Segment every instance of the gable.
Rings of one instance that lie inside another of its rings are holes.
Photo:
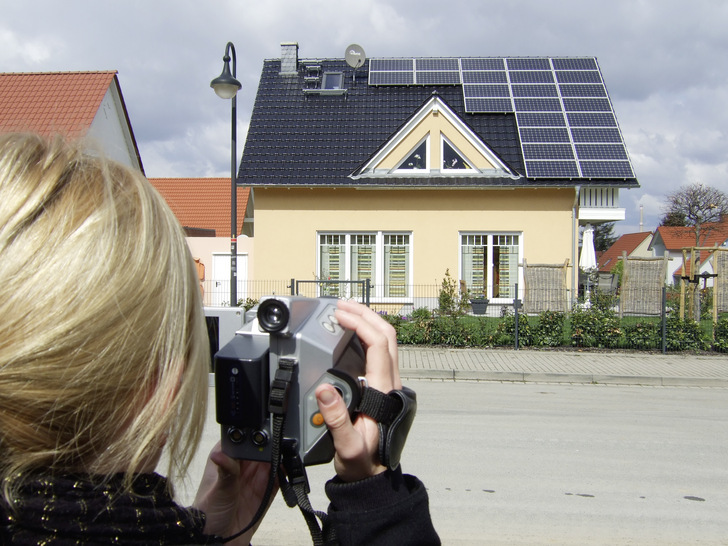
[[[395,135],[390,138],[373,156],[365,165],[352,173],[353,180],[363,177],[416,176],[495,176],[518,177],[497,156],[439,97],[435,96],[428,100]],[[417,160],[416,164],[412,161],[413,157]]]

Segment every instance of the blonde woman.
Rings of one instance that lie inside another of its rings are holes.
[[[209,348],[196,270],[182,231],[168,207],[142,175],[116,163],[83,152],[77,145],[27,134],[0,135],[0,484],[0,536],[2,544],[215,544],[243,528],[256,512],[265,488],[269,465],[229,459],[214,447],[193,509],[175,504],[168,479],[154,473],[164,449],[168,452],[169,472],[183,474],[198,446],[206,411]],[[417,479],[382,467],[377,458],[378,437],[375,424],[363,416],[352,425],[342,401],[333,388],[322,387],[318,393],[320,407],[335,440],[337,478],[326,487],[341,542],[407,543],[392,536],[406,522],[424,530],[424,542],[438,542],[430,522],[425,489]],[[354,329],[367,346],[367,376],[371,385],[384,392],[401,387],[396,364],[396,341],[392,329],[372,312],[358,304],[342,303],[337,314],[343,326]],[[229,543],[248,544],[255,529]],[[357,514],[369,513],[362,525]],[[410,531],[405,532],[411,539],[423,543]]]

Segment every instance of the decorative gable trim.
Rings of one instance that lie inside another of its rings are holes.
[[[404,177],[411,178],[455,177],[461,178],[496,177],[521,178],[508,167],[439,96],[434,95],[362,166],[349,175],[351,179]],[[424,165],[414,166],[413,157],[424,160]],[[449,165],[444,165],[447,155]],[[424,148],[426,158],[421,157]]]

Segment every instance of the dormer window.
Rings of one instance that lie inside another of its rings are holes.
[[[443,164],[441,169],[445,170],[472,170],[472,167],[454,147],[443,136],[442,143]]]
[[[397,170],[428,170],[427,145],[428,139],[424,139],[407,157],[398,167]]]
[[[322,89],[337,90],[342,89],[343,79],[343,72],[326,72],[323,74],[322,85]]]

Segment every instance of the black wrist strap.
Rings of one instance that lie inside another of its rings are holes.
[[[361,400],[357,411],[366,415],[377,421],[379,430],[379,457],[382,464],[392,470],[396,469],[399,465],[401,456],[407,437],[415,416],[417,404],[415,392],[407,387],[391,391],[387,394],[372,388],[364,387]]]

